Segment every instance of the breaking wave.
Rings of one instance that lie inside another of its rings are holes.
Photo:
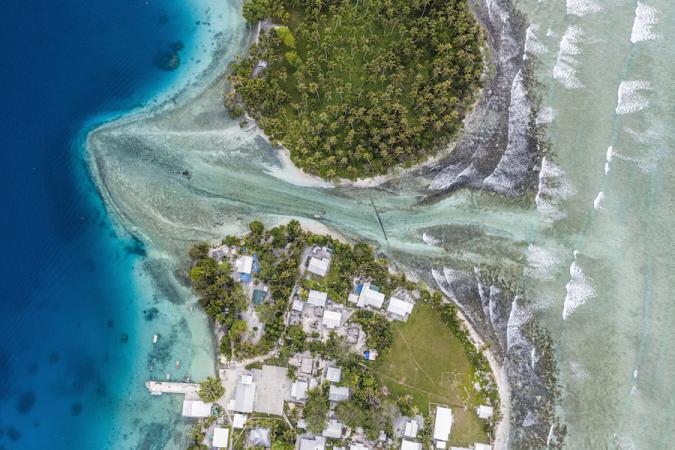
[[[576,309],[586,303],[588,299],[595,297],[596,294],[592,284],[592,280],[585,274],[577,261],[574,261],[570,266],[570,280],[566,285],[566,295],[562,315],[563,320],[567,320]]]
[[[602,205],[603,202],[605,198],[605,195],[602,191],[597,194],[593,204],[595,210],[600,210],[605,208]]]
[[[548,52],[548,50],[538,39],[534,32],[538,30],[538,26],[535,24],[531,24],[526,30],[526,35],[524,47],[524,58],[527,58],[527,54],[538,55],[543,54]]]
[[[553,78],[562,84],[566,89],[574,89],[583,87],[583,85],[577,76],[577,70],[578,62],[576,58],[581,52],[579,45],[583,37],[583,32],[578,26],[570,25],[566,30],[560,42],[560,46],[556,62],[553,71]]]
[[[627,80],[620,83],[617,94],[617,101],[616,114],[628,114],[638,112],[644,109],[649,105],[649,101],[641,91],[652,90],[651,82],[639,80]]]
[[[567,14],[569,15],[584,16],[589,14],[596,13],[602,11],[602,7],[593,1],[591,0],[567,0],[566,5]]]
[[[637,2],[634,21],[630,38],[632,43],[636,43],[644,41],[660,39],[660,35],[654,32],[652,28],[659,23],[659,11],[655,8],[641,2]]]
[[[564,172],[556,165],[544,157],[542,161],[539,177],[539,186],[535,201],[537,209],[544,217],[548,223],[552,223],[566,217],[566,213],[561,208],[560,202],[570,197],[576,193],[574,189],[564,177]]]
[[[524,271],[525,275],[535,279],[546,280],[550,280],[554,278],[553,268],[560,262],[560,258],[550,250],[543,247],[532,244],[528,245],[527,258],[528,264]]]

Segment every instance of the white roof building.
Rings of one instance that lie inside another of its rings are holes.
[[[474,446],[474,450],[491,450],[492,448],[492,446],[488,444],[480,443],[475,443]]]
[[[322,435],[327,438],[336,439],[340,439],[342,436],[343,424],[333,418],[328,424],[327,428],[323,431]]]
[[[211,415],[211,411],[212,403],[206,403],[200,400],[184,400],[182,410],[182,416],[186,417],[199,418],[209,417]]]
[[[350,450],[370,450],[370,448],[360,443],[354,443],[349,446]]]
[[[387,312],[396,319],[405,321],[408,317],[412,311],[414,304],[394,297],[391,297],[387,308]]]
[[[337,367],[328,367],[326,373],[326,379],[327,381],[335,383],[339,383],[341,379],[341,369]]]
[[[313,306],[322,307],[326,306],[327,297],[327,293],[320,291],[314,290],[310,290],[309,293],[307,302]]]
[[[308,398],[307,394],[308,388],[308,382],[304,380],[297,380],[292,384],[291,389],[291,395],[292,399],[294,399],[298,401],[302,401]]]
[[[302,312],[304,307],[304,302],[300,301],[302,300],[293,300],[292,306],[292,310],[300,312]]]
[[[422,444],[404,439],[403,438],[401,445],[401,450],[422,450]]]
[[[325,276],[328,270],[330,263],[330,259],[326,258],[319,259],[315,257],[311,257],[308,264],[307,269],[310,272],[320,276]]]
[[[319,436],[313,439],[301,438],[298,447],[299,450],[325,450],[325,439]]]
[[[365,307],[370,306],[377,309],[381,308],[385,298],[384,294],[370,288],[370,284],[364,284],[358,299],[357,306],[360,307]]]
[[[324,310],[323,319],[322,324],[329,329],[333,329],[338,328],[341,324],[342,316],[341,312],[338,311]]]
[[[339,387],[334,385],[330,385],[329,392],[329,400],[334,402],[338,402],[345,401],[349,399],[349,387]]]
[[[243,429],[245,426],[247,420],[247,416],[243,414],[236,413],[233,418],[232,423],[233,428],[238,429]]]
[[[405,424],[404,435],[405,436],[411,438],[415,438],[417,435],[419,426],[418,422],[414,420],[410,420]]]
[[[482,419],[490,419],[493,415],[493,407],[485,405],[481,405],[477,408],[477,412],[478,416]]]
[[[236,260],[235,265],[237,272],[246,274],[250,274],[252,270],[253,260],[252,256],[246,255],[242,255]]]
[[[311,374],[313,369],[313,359],[311,358],[301,358],[300,372],[306,374]]]
[[[433,435],[433,439],[437,441],[448,442],[449,436],[453,422],[452,409],[438,406],[436,410],[436,414]]]
[[[233,410],[242,413],[249,413],[253,411],[255,397],[256,385],[252,380],[251,375],[243,375],[240,382],[237,386],[235,394],[235,401]]]
[[[228,448],[229,429],[225,428],[215,427],[213,431],[213,435],[212,446],[216,448]]]
[[[350,293],[348,297],[348,301],[351,303],[358,303],[359,297],[358,295],[354,293]]]

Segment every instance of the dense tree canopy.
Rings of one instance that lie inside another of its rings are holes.
[[[253,45],[248,56],[235,64],[230,78],[234,89],[226,101],[232,110],[240,109],[241,103],[272,140],[280,142],[289,149],[294,163],[306,171],[326,178],[343,177],[352,179],[381,174],[394,165],[411,165],[444,144],[460,127],[465,112],[479,83],[482,69],[480,46],[480,31],[464,0],[248,0],[244,5],[244,15],[253,22],[268,17],[281,26],[263,32],[257,45]]]

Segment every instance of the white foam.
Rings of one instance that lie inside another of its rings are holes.
[[[659,11],[655,8],[638,1],[635,12],[635,16],[630,39],[632,43],[636,43],[644,41],[660,39],[660,35],[654,32],[652,28],[659,23]]]
[[[548,52],[549,51],[538,39],[535,33],[538,29],[538,25],[532,23],[526,30],[526,35],[524,47],[524,53],[523,58],[526,59],[528,54],[536,55],[540,55]]]
[[[581,267],[576,260],[570,266],[570,280],[566,285],[566,295],[563,308],[562,316],[563,320],[567,320],[574,311],[579,307],[583,305],[591,298],[595,297],[596,293],[592,285],[592,281],[589,277],[585,275]]]
[[[534,346],[531,351],[530,357],[531,361],[531,369],[534,369],[536,364],[537,363],[539,359],[537,355],[536,354],[536,349]]]
[[[605,199],[605,195],[601,190],[597,195],[593,203],[595,211],[596,210],[604,209],[604,206],[603,208],[602,203]]]
[[[570,15],[583,16],[594,13],[600,12],[603,8],[591,0],[567,0],[566,5],[567,14]]]
[[[422,238],[422,239],[427,245],[432,246],[437,246],[440,242],[440,240],[424,232],[423,231]]]
[[[564,176],[564,171],[545,157],[542,160],[539,178],[539,185],[537,194],[535,198],[537,209],[544,217],[547,223],[552,223],[566,217],[566,212],[561,209],[560,203],[576,193],[575,189],[571,186]]]
[[[560,258],[550,250],[543,247],[532,244],[528,245],[527,258],[527,265],[524,270],[525,275],[534,278],[542,280],[550,280],[554,278],[554,272],[552,269],[560,262]]]
[[[526,310],[518,305],[519,296],[516,296],[513,301],[511,310],[507,325],[507,351],[516,346],[526,346],[528,343],[521,330],[523,325],[524,325],[531,319],[531,314]]]
[[[638,112],[644,109],[649,105],[649,101],[642,92],[653,89],[650,82],[641,80],[627,80],[620,83],[617,93],[617,101],[616,114],[626,114]]]
[[[578,26],[570,25],[567,28],[561,40],[557,59],[553,71],[553,78],[559,82],[567,89],[575,89],[583,87],[583,85],[577,76],[577,70],[578,62],[576,58],[581,52],[579,45],[583,37],[583,32]]]
[[[610,145],[607,150],[606,155],[606,162],[608,162],[608,163],[612,161],[613,155],[614,153],[613,146]]]
[[[539,112],[535,120],[537,124],[549,124],[555,119],[556,115],[555,110],[551,107],[543,107]]]

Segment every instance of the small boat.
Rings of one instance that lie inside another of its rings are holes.
[[[167,373],[166,376],[166,380],[170,380],[171,375],[169,374],[171,373]]]
[[[176,360],[176,364],[175,365],[176,369],[180,368],[180,361],[178,360]]]
[[[156,344],[158,340],[158,335],[156,334],[154,335],[153,336],[153,344]]]

